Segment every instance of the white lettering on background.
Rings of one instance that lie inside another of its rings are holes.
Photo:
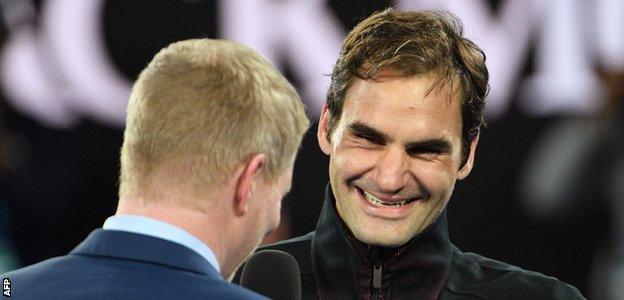
[[[624,0],[600,0],[590,5],[580,0],[506,0],[497,14],[493,14],[484,0],[402,0],[396,2],[400,8],[446,8],[462,18],[467,36],[483,47],[487,55],[492,88],[488,101],[487,113],[490,119],[501,117],[508,111],[511,100],[518,91],[520,107],[532,115],[563,113],[591,113],[601,106],[601,87],[595,71],[595,61],[609,71],[620,72],[624,69],[624,17]],[[44,2],[41,12],[40,28],[38,32],[20,22],[10,28],[9,39],[2,50],[2,85],[10,104],[50,126],[69,127],[81,116],[89,116],[109,125],[123,126],[130,83],[120,75],[111,62],[104,46],[100,20],[103,1],[57,0]],[[279,67],[288,62],[300,84],[300,91],[312,115],[317,116],[324,99],[329,80],[328,76],[337,57],[341,41],[345,33],[337,18],[324,0],[230,0],[219,2],[220,37],[236,40],[257,49]],[[522,82],[520,76],[533,39],[536,46],[535,71]]]

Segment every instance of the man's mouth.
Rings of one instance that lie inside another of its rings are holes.
[[[356,187],[356,188],[361,195],[370,203],[376,206],[397,206],[395,207],[407,205],[417,200],[421,199],[421,197],[417,197],[403,200],[395,201],[385,201],[380,199],[368,192],[358,187]]]

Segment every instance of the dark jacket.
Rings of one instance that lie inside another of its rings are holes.
[[[401,247],[393,249],[362,244],[353,237],[336,213],[333,195],[328,185],[326,193],[326,200],[315,231],[303,236],[264,247],[263,249],[276,249],[286,251],[295,257],[301,269],[302,289],[302,299],[519,299],[584,299],[577,289],[558,280],[535,272],[528,271],[472,253],[464,253],[449,242],[445,212],[430,227]]]
[[[225,282],[215,268],[199,254],[182,245],[158,238],[145,235],[120,231],[99,229],[90,234],[88,238],[67,255],[50,259],[34,265],[2,275],[3,278],[9,278],[11,282],[11,299],[267,299],[257,294],[230,283]]]

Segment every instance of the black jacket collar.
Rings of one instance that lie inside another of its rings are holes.
[[[326,191],[326,199],[320,216],[312,246],[312,261],[320,299],[368,299],[380,292],[386,298],[397,299],[399,295],[409,295],[409,299],[436,299],[447,277],[451,261],[451,245],[449,240],[446,219],[446,211],[427,229],[404,245],[398,248],[387,248],[365,244],[357,241],[337,214],[333,192],[328,184]],[[382,266],[381,289],[373,289],[373,269],[376,264]]]

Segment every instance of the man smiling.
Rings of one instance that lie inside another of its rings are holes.
[[[326,192],[326,200],[315,232],[270,246],[293,254],[301,268],[303,299],[583,299],[578,290],[556,279],[470,253],[464,253],[451,244],[448,237],[445,208],[451,197],[456,181],[466,178],[473,167],[488,87],[488,75],[483,52],[472,42],[462,36],[460,22],[453,17],[442,13],[389,10],[375,14],[358,24],[347,36],[334,69],[327,99],[318,126],[318,141],[323,152],[330,156],[329,174],[330,182]]]
[[[402,77],[395,71],[380,71],[372,80],[356,80],[349,90],[341,118],[333,132],[329,131],[330,113],[328,109],[324,111],[319,128],[319,142],[322,150],[330,156],[330,170],[331,186],[336,199],[336,210],[358,240],[365,243],[390,247],[401,246],[428,227],[440,215],[449,199],[456,180],[465,178],[471,169],[478,136],[472,140],[467,160],[462,164],[461,141],[461,108],[459,102],[451,100],[451,96],[442,85],[430,91],[437,78],[433,76]]]

